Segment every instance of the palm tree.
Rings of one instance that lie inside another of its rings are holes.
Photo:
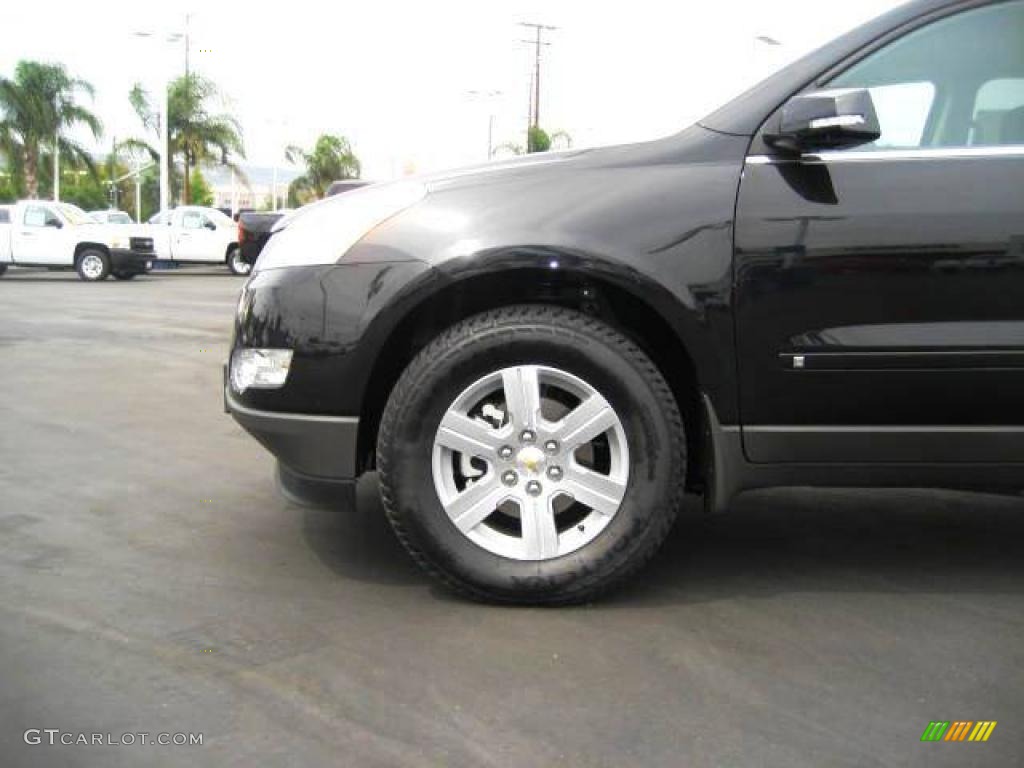
[[[361,165],[348,139],[342,136],[323,134],[317,140],[311,153],[293,145],[286,148],[286,158],[289,163],[305,166],[305,172],[291,183],[289,190],[289,198],[292,203],[305,202],[324,197],[329,186],[334,180],[359,179],[361,172]]]
[[[16,65],[14,78],[0,78],[0,150],[23,172],[27,197],[35,199],[39,194],[39,167],[42,147],[56,145],[61,154],[75,166],[84,166],[95,176],[96,170],[90,155],[82,145],[64,135],[66,130],[82,125],[86,126],[95,138],[101,137],[102,129],[99,119],[86,108],[77,103],[79,93],[94,96],[94,89],[88,82],[70,76],[62,65],[23,60]]]
[[[181,157],[184,174],[182,200],[187,205],[191,200],[190,172],[203,162],[213,162],[226,165],[245,177],[231,158],[231,153],[244,158],[241,126],[235,117],[226,113],[210,113],[209,103],[220,98],[219,90],[211,80],[200,75],[192,74],[175,79],[168,85],[168,100],[169,120],[168,127],[169,151],[172,158]],[[160,115],[151,108],[148,93],[137,83],[129,94],[130,102],[148,131],[158,134]],[[130,139],[121,143],[121,147],[146,151],[155,160],[159,160],[159,152],[145,140]]]

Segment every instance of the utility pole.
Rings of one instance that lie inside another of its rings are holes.
[[[534,46],[534,68],[532,78],[533,91],[531,112],[529,125],[533,128],[539,128],[540,100],[541,46],[551,45],[542,39],[543,31],[555,31],[558,27],[534,23],[520,22],[520,25],[534,30],[534,39],[521,41]]]

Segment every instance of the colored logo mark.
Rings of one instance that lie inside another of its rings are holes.
[[[996,721],[930,721],[921,737],[922,742],[952,741],[957,742],[969,741],[974,742],[987,742],[998,722]]]

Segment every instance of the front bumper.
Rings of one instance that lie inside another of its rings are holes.
[[[129,249],[112,249],[110,251],[111,270],[117,272],[131,274],[139,274],[149,271],[156,256],[151,252],[142,252]]]
[[[352,483],[356,476],[356,462],[359,418],[274,412],[250,408],[240,403],[232,393],[225,370],[224,402],[226,411],[248,432],[278,459],[282,467],[282,474],[295,475],[311,482]]]

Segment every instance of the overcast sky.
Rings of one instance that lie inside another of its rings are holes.
[[[678,131],[774,69],[853,26],[899,4],[894,0],[823,4],[818,0],[752,0],[596,2],[592,0],[459,0],[339,2],[292,0],[272,4],[162,0],[158,9],[146,3],[51,0],[43,4],[8,3],[4,10],[0,70],[8,76],[20,57],[60,62],[98,89],[93,107],[107,128],[99,149],[109,148],[111,139],[142,134],[126,94],[136,80],[154,89],[162,78],[184,70],[184,44],[159,43],[133,36],[133,31],[182,30],[190,13],[192,67],[218,82],[228,101],[226,107],[242,121],[248,161],[268,165],[282,159],[285,144],[310,145],[321,132],[349,136],[364,164],[364,177],[378,179],[481,161],[486,158],[488,115],[494,114],[494,142],[524,142],[533,47],[519,42],[530,33],[516,24],[529,20],[557,26],[543,51],[541,125],[550,131],[567,130],[578,147],[651,139]],[[753,41],[761,35],[779,40],[779,47]],[[473,91],[502,93],[489,99],[470,96]]]

